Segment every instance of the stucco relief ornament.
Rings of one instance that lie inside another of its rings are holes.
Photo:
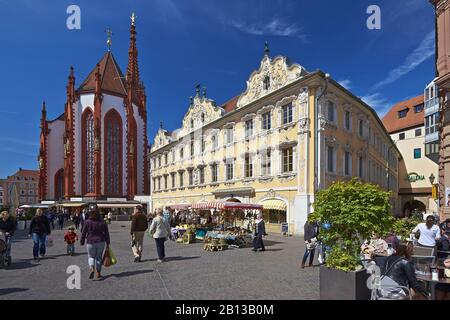
[[[327,124],[327,120],[323,118],[320,118],[319,121],[319,130],[322,131],[326,128]]]
[[[299,120],[299,125],[300,133],[305,133],[309,131],[309,119],[307,118],[303,118]]]
[[[39,168],[42,170],[44,167],[44,161],[42,157],[40,157],[39,160]]]

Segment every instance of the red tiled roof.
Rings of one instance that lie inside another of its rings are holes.
[[[383,118],[382,121],[388,133],[391,133],[410,128],[420,125],[424,123],[424,113],[423,108],[421,112],[415,113],[414,106],[416,106],[424,103],[423,95],[421,95],[398,103],[393,106],[386,114]],[[404,109],[408,109],[406,116],[402,118],[399,118],[399,111],[406,110]]]
[[[27,176],[38,177],[39,175],[39,171],[35,170],[21,169],[15,173],[15,175],[20,176]]]
[[[106,91],[123,95],[127,95],[126,88],[126,84],[125,79],[121,70],[113,56],[111,52],[107,52],[98,63],[100,65],[101,83],[101,90]],[[97,66],[95,66],[88,76],[83,82],[77,91],[80,92],[93,92],[95,89],[95,74],[97,70]]]
[[[241,95],[238,95],[234,97],[226,102],[222,105],[220,107],[224,109],[226,113],[228,113],[236,109],[238,100],[240,96]]]

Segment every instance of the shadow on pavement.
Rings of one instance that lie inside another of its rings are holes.
[[[267,249],[264,251],[270,252],[283,251],[283,249]]]
[[[29,262],[31,261],[20,261],[16,262],[13,260],[11,265],[8,267],[6,267],[6,270],[17,270],[26,269],[34,267],[35,267],[39,264],[33,264]]]
[[[172,257],[167,257],[165,258],[165,262],[175,261],[179,261],[186,260],[197,259],[201,257],[199,256],[184,257],[180,256],[176,256]],[[150,259],[146,259],[141,261],[141,263],[144,262],[148,262],[157,261],[157,258],[154,258]]]
[[[264,245],[264,246],[268,247],[269,246],[273,246],[279,244],[283,244],[283,242],[279,242],[270,240],[263,239]]]
[[[129,271],[120,273],[112,274],[107,275],[96,281],[103,281],[109,278],[113,277],[120,278],[132,276],[136,275],[150,273],[154,271],[152,270],[138,270],[134,271]]]
[[[30,289],[24,288],[0,288],[0,296],[9,294],[13,293],[18,292],[28,291]]]

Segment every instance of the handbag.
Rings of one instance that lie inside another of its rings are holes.
[[[102,260],[102,265],[105,267],[109,267],[117,263],[117,259],[113,253],[112,249],[109,246],[105,249]]]

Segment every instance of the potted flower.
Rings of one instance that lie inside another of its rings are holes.
[[[362,265],[360,257],[361,245],[366,239],[370,239],[374,234],[385,235],[391,230],[394,219],[390,214],[389,192],[382,191],[378,186],[362,182],[358,179],[353,179],[348,182],[336,182],[326,189],[319,191],[316,195],[313,212],[308,219],[312,221],[329,222],[331,227],[320,231],[320,236],[324,245],[331,249],[326,256],[326,262],[320,269],[320,298],[327,300],[370,300],[370,291],[367,285],[368,274]]]

